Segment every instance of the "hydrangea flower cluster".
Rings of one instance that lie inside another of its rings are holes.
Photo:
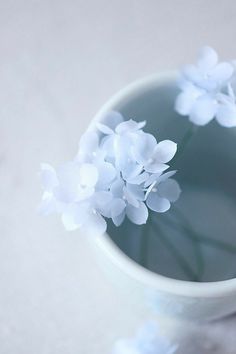
[[[236,104],[235,95],[232,86],[232,81],[235,77],[235,68],[233,63],[225,62],[218,63],[218,56],[215,50],[209,47],[204,47],[201,51],[196,65],[189,65],[184,68],[181,74],[179,85],[181,91],[176,100],[175,108],[178,113],[185,116],[189,116],[189,120],[195,124],[201,126],[205,125],[215,118],[219,124],[225,127],[232,127],[236,126]]]
[[[178,184],[172,177],[176,171],[165,172],[169,167],[168,163],[175,155],[177,148],[176,144],[168,139],[158,143],[153,135],[142,131],[146,123],[132,120],[125,121],[119,112],[110,112],[101,123],[97,123],[96,129],[91,129],[84,134],[80,140],[79,151],[75,159],[62,165],[56,170],[48,164],[42,164],[42,183],[44,190],[41,211],[46,214],[56,212],[62,214],[62,222],[67,230],[72,230],[85,225],[101,233],[105,232],[107,224],[104,218],[111,218],[116,226],[121,225],[126,216],[134,223],[138,225],[145,224],[148,218],[148,208],[156,212],[162,213],[167,211],[170,207],[171,203],[176,201],[180,194],[180,188]]]
[[[172,344],[164,337],[160,335],[158,327],[155,322],[150,322],[143,326],[138,332],[134,338],[124,339],[118,340],[115,344],[113,349],[112,354],[173,354],[177,351],[177,346]]]

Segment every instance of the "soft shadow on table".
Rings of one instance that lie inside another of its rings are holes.
[[[236,326],[236,314],[223,319],[215,321],[205,324],[201,324],[194,328],[191,332],[185,335],[183,332],[181,343],[177,352],[177,354],[235,354],[236,352],[235,340]]]

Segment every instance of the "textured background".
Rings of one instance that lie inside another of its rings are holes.
[[[0,354],[109,354],[114,339],[132,333],[142,318],[122,300],[97,267],[84,239],[76,233],[66,234],[57,217],[43,218],[36,214],[36,207],[40,199],[40,191],[38,175],[39,165],[42,161],[57,164],[72,157],[77,149],[79,137],[98,108],[115,92],[131,81],[147,74],[177,67],[193,59],[198,48],[205,44],[209,44],[217,48],[224,58],[236,57],[235,37],[236,0],[97,0],[58,0],[22,1],[0,0],[0,7],[0,288]],[[184,340],[180,354],[236,353],[235,333],[236,319],[232,318],[206,326],[201,326],[193,336]]]

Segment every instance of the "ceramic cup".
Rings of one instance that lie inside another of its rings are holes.
[[[170,259],[166,258],[162,248],[158,248],[153,256],[157,263],[153,262],[149,269],[138,264],[136,250],[137,237],[130,237],[131,233],[125,229],[108,227],[108,232],[103,235],[94,235],[90,239],[98,259],[105,270],[127,298],[131,299],[141,310],[151,310],[153,314],[195,321],[207,321],[220,318],[236,312],[236,287],[234,255],[222,254],[206,246],[203,252],[209,264],[200,283],[187,280]],[[198,140],[189,147],[184,160],[180,160],[179,182],[181,187],[191,185],[190,192],[186,198],[183,190],[183,198],[189,199],[186,210],[190,218],[194,217],[197,227],[205,227],[206,232],[222,237],[222,232],[228,235],[228,241],[233,242],[234,231],[236,227],[234,220],[235,211],[233,203],[230,202],[234,189],[236,170],[233,166],[233,160],[227,152],[234,148],[235,131],[220,127],[215,122],[201,129]],[[174,102],[178,92],[175,73],[165,73],[160,75],[154,75],[135,82],[119,92],[106,103],[96,115],[90,125],[90,129],[94,129],[96,122],[103,120],[106,113],[112,110],[121,112],[126,119],[147,120],[146,131],[150,131],[160,140],[167,139],[180,140],[189,123],[187,118],[178,116],[174,111]],[[226,219],[231,217],[224,225],[215,223],[218,214],[227,213]],[[190,248],[184,243],[183,238],[179,238],[176,244],[181,246],[185,253],[191,257]],[[215,175],[212,179],[209,158],[214,166]],[[221,171],[227,171],[227,167],[232,170],[232,174],[227,176]],[[217,195],[214,190],[221,190],[221,195]],[[126,232],[127,238],[121,237]],[[213,189],[209,192],[209,184]],[[194,181],[198,183],[197,188]]]

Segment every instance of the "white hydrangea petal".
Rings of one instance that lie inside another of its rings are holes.
[[[98,135],[96,132],[92,131],[86,131],[88,132],[84,133],[80,139],[79,148],[80,149],[79,153],[89,153],[91,154],[98,149],[99,141]]]
[[[229,97],[234,103],[235,101],[235,94],[231,83],[228,83],[227,85],[227,89]]]
[[[137,164],[137,163],[130,160],[130,158],[127,158],[125,162],[124,160],[124,164],[121,169],[123,178],[126,179],[130,179],[134,178],[139,175],[142,171],[143,169],[142,165]]]
[[[101,235],[105,233],[107,228],[107,224],[105,220],[100,214],[96,213],[91,213],[89,217],[88,222],[86,226],[86,230],[93,235],[94,234]]]
[[[114,147],[116,138],[115,134],[110,135],[106,136],[101,140],[100,147],[102,151],[104,151],[107,156],[113,156],[114,154]]]
[[[129,159],[130,144],[131,144],[130,140],[128,139],[126,135],[121,136],[117,135],[116,136],[114,140],[114,155],[115,165],[117,169],[122,170],[126,167],[128,159]]]
[[[124,121],[122,114],[116,111],[110,111],[104,115],[100,121],[100,123],[101,123],[109,128],[113,131],[115,131],[116,126],[120,124],[120,123]]]
[[[126,188],[129,192],[130,193],[131,193],[134,198],[139,201],[144,201],[145,199],[145,194],[142,187],[139,185],[132,184],[128,184],[127,183]]]
[[[175,103],[175,110],[181,115],[189,115],[190,112],[195,99],[192,95],[187,92],[181,92],[177,97]]]
[[[150,157],[152,154],[154,149],[157,144],[155,137],[151,134],[145,133],[144,133],[136,135],[135,144],[133,145],[131,149],[132,155],[136,162],[140,164],[141,165],[145,165],[147,161]]]
[[[57,173],[59,184],[58,186],[54,187],[53,193],[54,192],[55,197],[62,202],[68,203],[74,201],[78,198],[79,194],[80,169],[79,164],[73,161],[66,163],[59,167]]]
[[[175,110],[181,115],[189,115],[191,111],[193,105],[196,99],[196,97],[190,92],[181,92],[177,97],[175,103]]]
[[[167,179],[167,180],[163,182],[158,185],[158,193],[160,197],[167,198],[170,202],[174,202],[179,198],[181,191],[181,190],[177,181],[173,179]]]
[[[216,114],[216,119],[220,125],[230,128],[231,127],[235,127],[236,125],[236,105],[234,104],[223,104],[221,105],[220,105]]]
[[[144,184],[144,188],[146,188],[154,184],[157,184],[173,176],[177,171],[175,169],[174,171],[170,171],[163,174],[161,173],[154,174],[150,175],[150,176]]]
[[[142,129],[146,124],[146,121],[140,121],[142,122],[138,122],[138,127],[137,125],[138,130]]]
[[[133,131],[135,131],[141,129],[145,126],[146,122],[145,121],[141,122],[137,122],[131,119],[127,121],[121,122],[115,129],[116,133],[121,135],[128,132]]]
[[[117,227],[120,226],[122,224],[125,218],[125,211],[122,212],[122,213],[116,216],[114,216],[113,215],[112,220],[116,227],[117,225]]]
[[[73,199],[75,199],[75,201],[82,201],[88,199],[93,196],[94,192],[95,192],[95,188],[93,187],[87,187],[83,188],[79,186],[78,188],[77,197]]]
[[[73,222],[78,227],[82,227],[82,226],[87,224],[90,213],[91,206],[89,202],[82,202],[78,203],[75,203],[68,205],[64,212],[63,211],[64,219],[65,220],[67,220],[69,226],[70,221],[73,225]]]
[[[129,204],[135,207],[138,207],[139,206],[139,202],[136,198],[136,196],[128,189],[130,188],[125,187],[123,191],[124,197],[125,199],[128,203]]]
[[[157,182],[159,183],[164,181],[176,174],[177,170],[172,170],[174,171],[169,171],[163,174],[157,178]]]
[[[99,122],[97,122],[96,125],[98,130],[104,134],[106,135],[110,135],[114,133],[113,130],[106,125]]]
[[[157,192],[150,192],[148,196],[146,202],[147,206],[152,210],[156,212],[162,213],[167,211],[170,207],[170,203],[168,199],[160,197]]]
[[[118,179],[114,182],[113,183],[110,190],[114,197],[118,198],[122,198],[123,196],[123,190],[125,185],[123,180],[121,179],[122,178]]]
[[[80,178],[79,181],[83,186],[94,187],[96,184],[98,180],[98,176],[99,177],[97,168],[92,164],[90,163],[85,163],[80,166],[79,175]]]
[[[73,161],[69,161],[60,166],[57,171],[57,174],[60,185],[65,186],[71,185],[72,187],[77,186],[79,181],[80,175],[80,165],[77,163]]]
[[[126,214],[130,221],[138,225],[141,225],[146,223],[148,218],[148,210],[144,202],[140,202],[138,207],[135,207],[131,205],[127,205],[126,210]]]
[[[106,191],[102,191],[98,190],[94,195],[92,201],[94,208],[101,214],[106,217],[110,217],[111,215],[111,208],[110,206],[112,202],[113,198],[111,192]]]
[[[229,63],[225,62],[221,62],[223,63],[220,63],[211,70],[209,74],[211,77],[211,79],[217,82],[222,82],[224,83],[231,78],[234,71],[234,70],[233,66]]]
[[[192,90],[192,88],[198,88],[194,85],[195,84],[191,82],[184,77],[184,73],[182,72],[180,72],[177,82],[177,84],[181,91],[184,91],[188,92]]]
[[[154,161],[154,162],[147,164],[144,166],[145,171],[149,173],[156,174],[161,173],[168,169],[169,167],[169,165],[163,163],[159,163]]]
[[[72,204],[67,206],[67,207],[62,214],[62,221],[64,226],[66,230],[71,231],[76,229],[80,227],[86,223],[88,218],[88,215],[89,205],[86,203],[82,204]]]
[[[156,173],[155,175],[155,173],[150,175],[148,179],[146,180],[144,184],[144,188],[146,188],[153,184],[153,183],[157,181],[157,179],[161,176],[162,172],[158,173]]]
[[[149,186],[146,191],[145,196],[145,201],[146,201],[149,195],[157,184],[157,181],[152,181],[154,182],[150,185]]]
[[[206,97],[205,98],[201,98],[196,101],[193,107],[189,117],[190,121],[197,125],[205,125],[211,121],[214,117],[217,111],[217,104],[214,98]]]
[[[96,165],[99,175],[98,182],[96,187],[97,189],[101,189],[110,187],[110,185],[115,178],[117,174],[117,172],[114,166],[110,163],[103,161]]]
[[[212,48],[208,46],[204,46],[200,51],[198,61],[198,66],[203,72],[207,72],[208,70],[212,68],[217,64],[218,60],[218,55],[216,51]]]
[[[153,158],[154,158],[156,162],[163,163],[165,164],[166,163],[170,161],[174,156],[177,150],[177,144],[170,140],[165,140],[158,143],[154,151],[154,153]]]
[[[42,163],[41,166],[41,181],[43,188],[47,191],[51,191],[57,184],[58,186],[58,180],[56,172],[54,168],[48,164],[44,163]]]
[[[188,80],[191,82],[196,83],[201,82],[202,78],[201,74],[200,73],[198,68],[194,65],[188,65],[184,67],[183,72],[183,76]]]
[[[135,177],[127,179],[127,182],[130,184],[134,184],[139,185],[145,182],[149,179],[149,174],[146,172],[144,172]]]
[[[113,218],[118,216],[122,214],[124,211],[126,207],[126,204],[124,200],[119,198],[116,198],[116,199],[112,201],[110,208],[111,208],[111,217]]]

